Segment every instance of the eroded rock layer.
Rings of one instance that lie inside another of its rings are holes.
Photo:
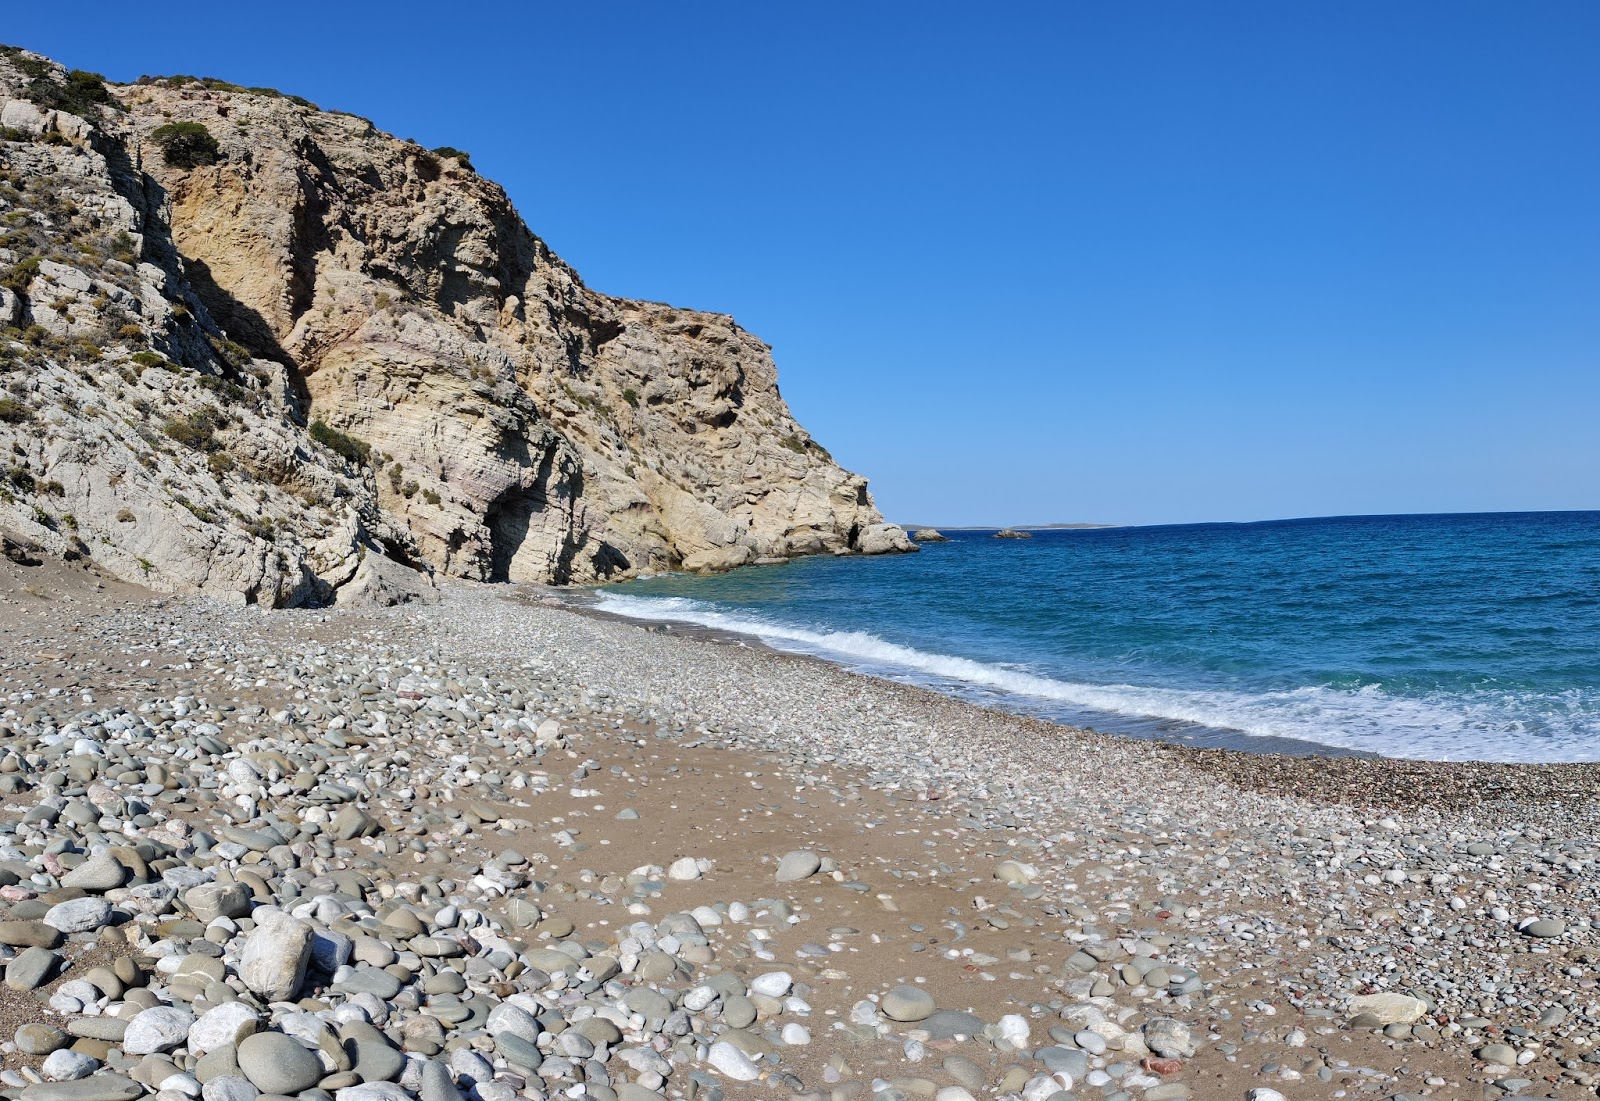
[[[194,589],[273,605],[430,593],[426,573],[485,580],[585,583],[667,568],[716,569],[793,555],[914,550],[901,529],[883,523],[860,476],[843,470],[794,420],[779,391],[769,347],[727,317],[608,297],[590,289],[524,225],[503,191],[458,158],[392,138],[358,117],[320,111],[293,97],[183,78],[109,86],[20,50],[0,53],[0,328],[0,447],[6,448],[0,522],[20,544],[94,559],[111,572],[168,589]]]

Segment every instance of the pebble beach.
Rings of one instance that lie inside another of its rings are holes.
[[[270,612],[144,592],[65,566],[0,566],[0,1093],[24,1101],[255,1101],[553,1101],[737,1101],[1121,1101],[1594,1097],[1600,1078],[1594,766],[1511,766],[1253,755],[1116,738],[1002,713],[725,638],[586,615],[549,589],[448,584],[438,606]]]

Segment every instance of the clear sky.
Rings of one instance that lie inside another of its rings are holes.
[[[730,313],[774,345],[784,391],[802,422],[847,466],[865,473],[890,519],[955,524],[1093,521],[1156,523],[1349,513],[1600,508],[1600,5],[1593,0],[1344,2],[754,3],[163,3],[81,2],[9,6],[0,38],[116,79],[181,72],[288,90],[427,144],[466,148],[478,170],[504,184],[531,226],[600,290]]]

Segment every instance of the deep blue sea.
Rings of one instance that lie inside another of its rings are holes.
[[[990,531],[949,531],[950,543],[926,545],[919,554],[878,558],[817,558],[709,577],[667,575],[599,589],[601,609],[632,617],[687,622],[753,636],[773,647],[817,656],[865,673],[923,685],[991,706],[1111,732],[1241,748],[1367,752],[1386,756],[1514,761],[1600,760],[1600,512],[1324,518],[1255,523],[1038,531],[1031,540],[994,540]]]

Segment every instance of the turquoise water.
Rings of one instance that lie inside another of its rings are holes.
[[[821,558],[709,577],[663,576],[598,590],[600,608],[630,617],[688,622],[752,635],[777,648],[812,654],[867,673],[920,684],[992,706],[1112,732],[1249,748],[1349,751],[1408,757],[1521,761],[1600,760],[1600,512],[1328,518],[1260,523],[1043,531],[1028,541],[994,540],[989,532],[948,532],[952,542],[925,546],[920,554],[871,559]]]

